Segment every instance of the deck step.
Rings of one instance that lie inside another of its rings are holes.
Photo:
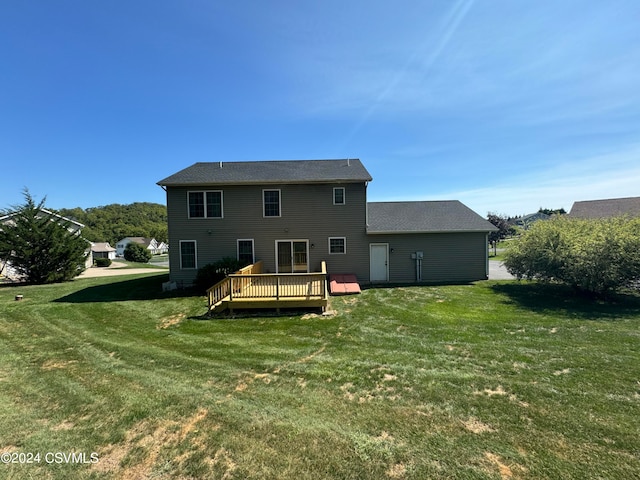
[[[330,277],[330,293],[333,295],[344,295],[361,293],[361,289],[355,274],[332,274]]]
[[[227,309],[228,304],[230,296],[227,296],[225,297],[209,307],[209,314],[213,313],[214,311],[218,313]]]

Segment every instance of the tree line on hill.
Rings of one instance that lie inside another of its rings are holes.
[[[79,222],[86,226],[82,231],[82,236],[91,242],[109,242],[114,248],[118,241],[126,237],[143,237],[154,238],[159,242],[168,242],[167,223],[167,210],[165,205],[146,202],[137,202],[130,204],[114,204],[84,209],[78,207],[70,209],[62,209],[58,211],[59,214]]]

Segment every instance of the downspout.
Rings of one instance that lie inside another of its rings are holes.
[[[485,274],[487,281],[489,278],[489,253],[488,255],[489,242],[488,238],[490,233],[486,233],[485,236],[485,251],[486,261]]]
[[[366,230],[368,230],[369,225],[368,206],[367,192],[368,182],[364,182],[365,188],[365,222]]]

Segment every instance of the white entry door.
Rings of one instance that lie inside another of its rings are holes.
[[[370,244],[370,282],[384,282],[388,281],[388,244]]]

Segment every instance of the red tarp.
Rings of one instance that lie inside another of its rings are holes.
[[[357,281],[357,278],[355,274],[331,274],[330,277],[330,291],[332,295],[341,295],[350,294],[361,293],[360,287]]]

